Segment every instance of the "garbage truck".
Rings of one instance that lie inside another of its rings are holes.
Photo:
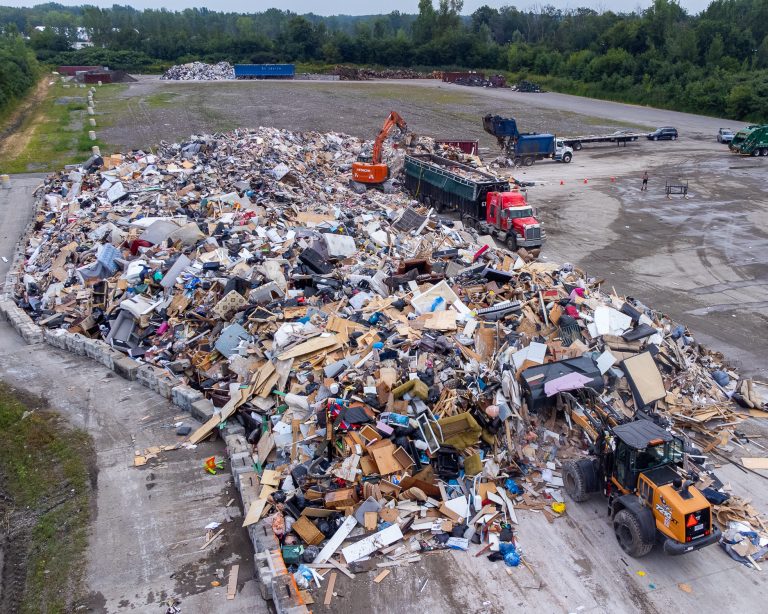
[[[764,125],[750,125],[738,131],[734,136],[729,145],[731,152],[743,155],[758,156],[768,156],[768,124]]]
[[[500,116],[487,114],[483,119],[483,127],[486,132],[496,137],[500,148],[505,151],[508,156],[512,158],[516,166],[522,165],[531,167],[537,160],[548,159],[569,163],[573,156],[573,149],[566,144],[563,139],[559,138],[552,134],[526,133],[519,133],[515,118],[504,118]]]
[[[490,234],[506,244],[509,249],[515,250],[520,247],[533,248],[542,246],[545,238],[539,221],[520,190],[511,188],[509,182],[455,161],[432,154],[406,154],[404,163],[405,187],[420,201],[440,212],[456,211],[465,225],[476,228],[484,234]]]

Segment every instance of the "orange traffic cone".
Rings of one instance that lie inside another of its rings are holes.
[[[588,179],[585,178],[584,180],[584,184],[587,184],[588,183]]]
[[[615,182],[615,177],[611,177],[611,182]]]
[[[560,181],[560,185],[564,185],[564,180],[561,179]]]

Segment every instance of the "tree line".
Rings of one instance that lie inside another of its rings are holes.
[[[655,0],[649,9],[633,13],[599,12],[589,9],[562,10],[547,6],[524,11],[510,5],[499,9],[483,6],[470,15],[462,15],[463,0],[418,0],[418,12],[412,15],[395,12],[386,15],[321,17],[313,14],[301,15],[276,9],[251,14],[218,12],[200,8],[175,12],[163,9],[142,11],[119,5],[103,9],[91,6],[69,7],[51,3],[30,8],[0,7],[0,26],[6,33],[22,32],[39,60],[46,63],[101,64],[132,71],[157,71],[171,64],[196,60],[242,62],[293,62],[326,65],[345,63],[398,67],[505,71],[560,91],[755,121],[768,121],[768,0],[715,0],[699,15],[690,15],[674,0]],[[74,52],[69,46],[85,32],[94,46]]]
[[[12,35],[0,34],[0,121],[8,116],[23,97],[34,85],[40,73],[38,64],[34,54],[25,44],[24,40],[16,34]]]

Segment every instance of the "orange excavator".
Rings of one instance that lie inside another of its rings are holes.
[[[391,111],[375,140],[371,156],[359,156],[357,161],[352,164],[352,179],[356,182],[368,185],[376,185],[384,183],[389,177],[389,168],[387,164],[382,162],[382,146],[394,127],[398,128],[404,137],[407,130],[407,124],[398,113]]]

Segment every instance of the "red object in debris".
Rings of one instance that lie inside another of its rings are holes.
[[[489,245],[485,244],[474,255],[473,257],[473,261],[475,261],[481,256],[489,249]]]

